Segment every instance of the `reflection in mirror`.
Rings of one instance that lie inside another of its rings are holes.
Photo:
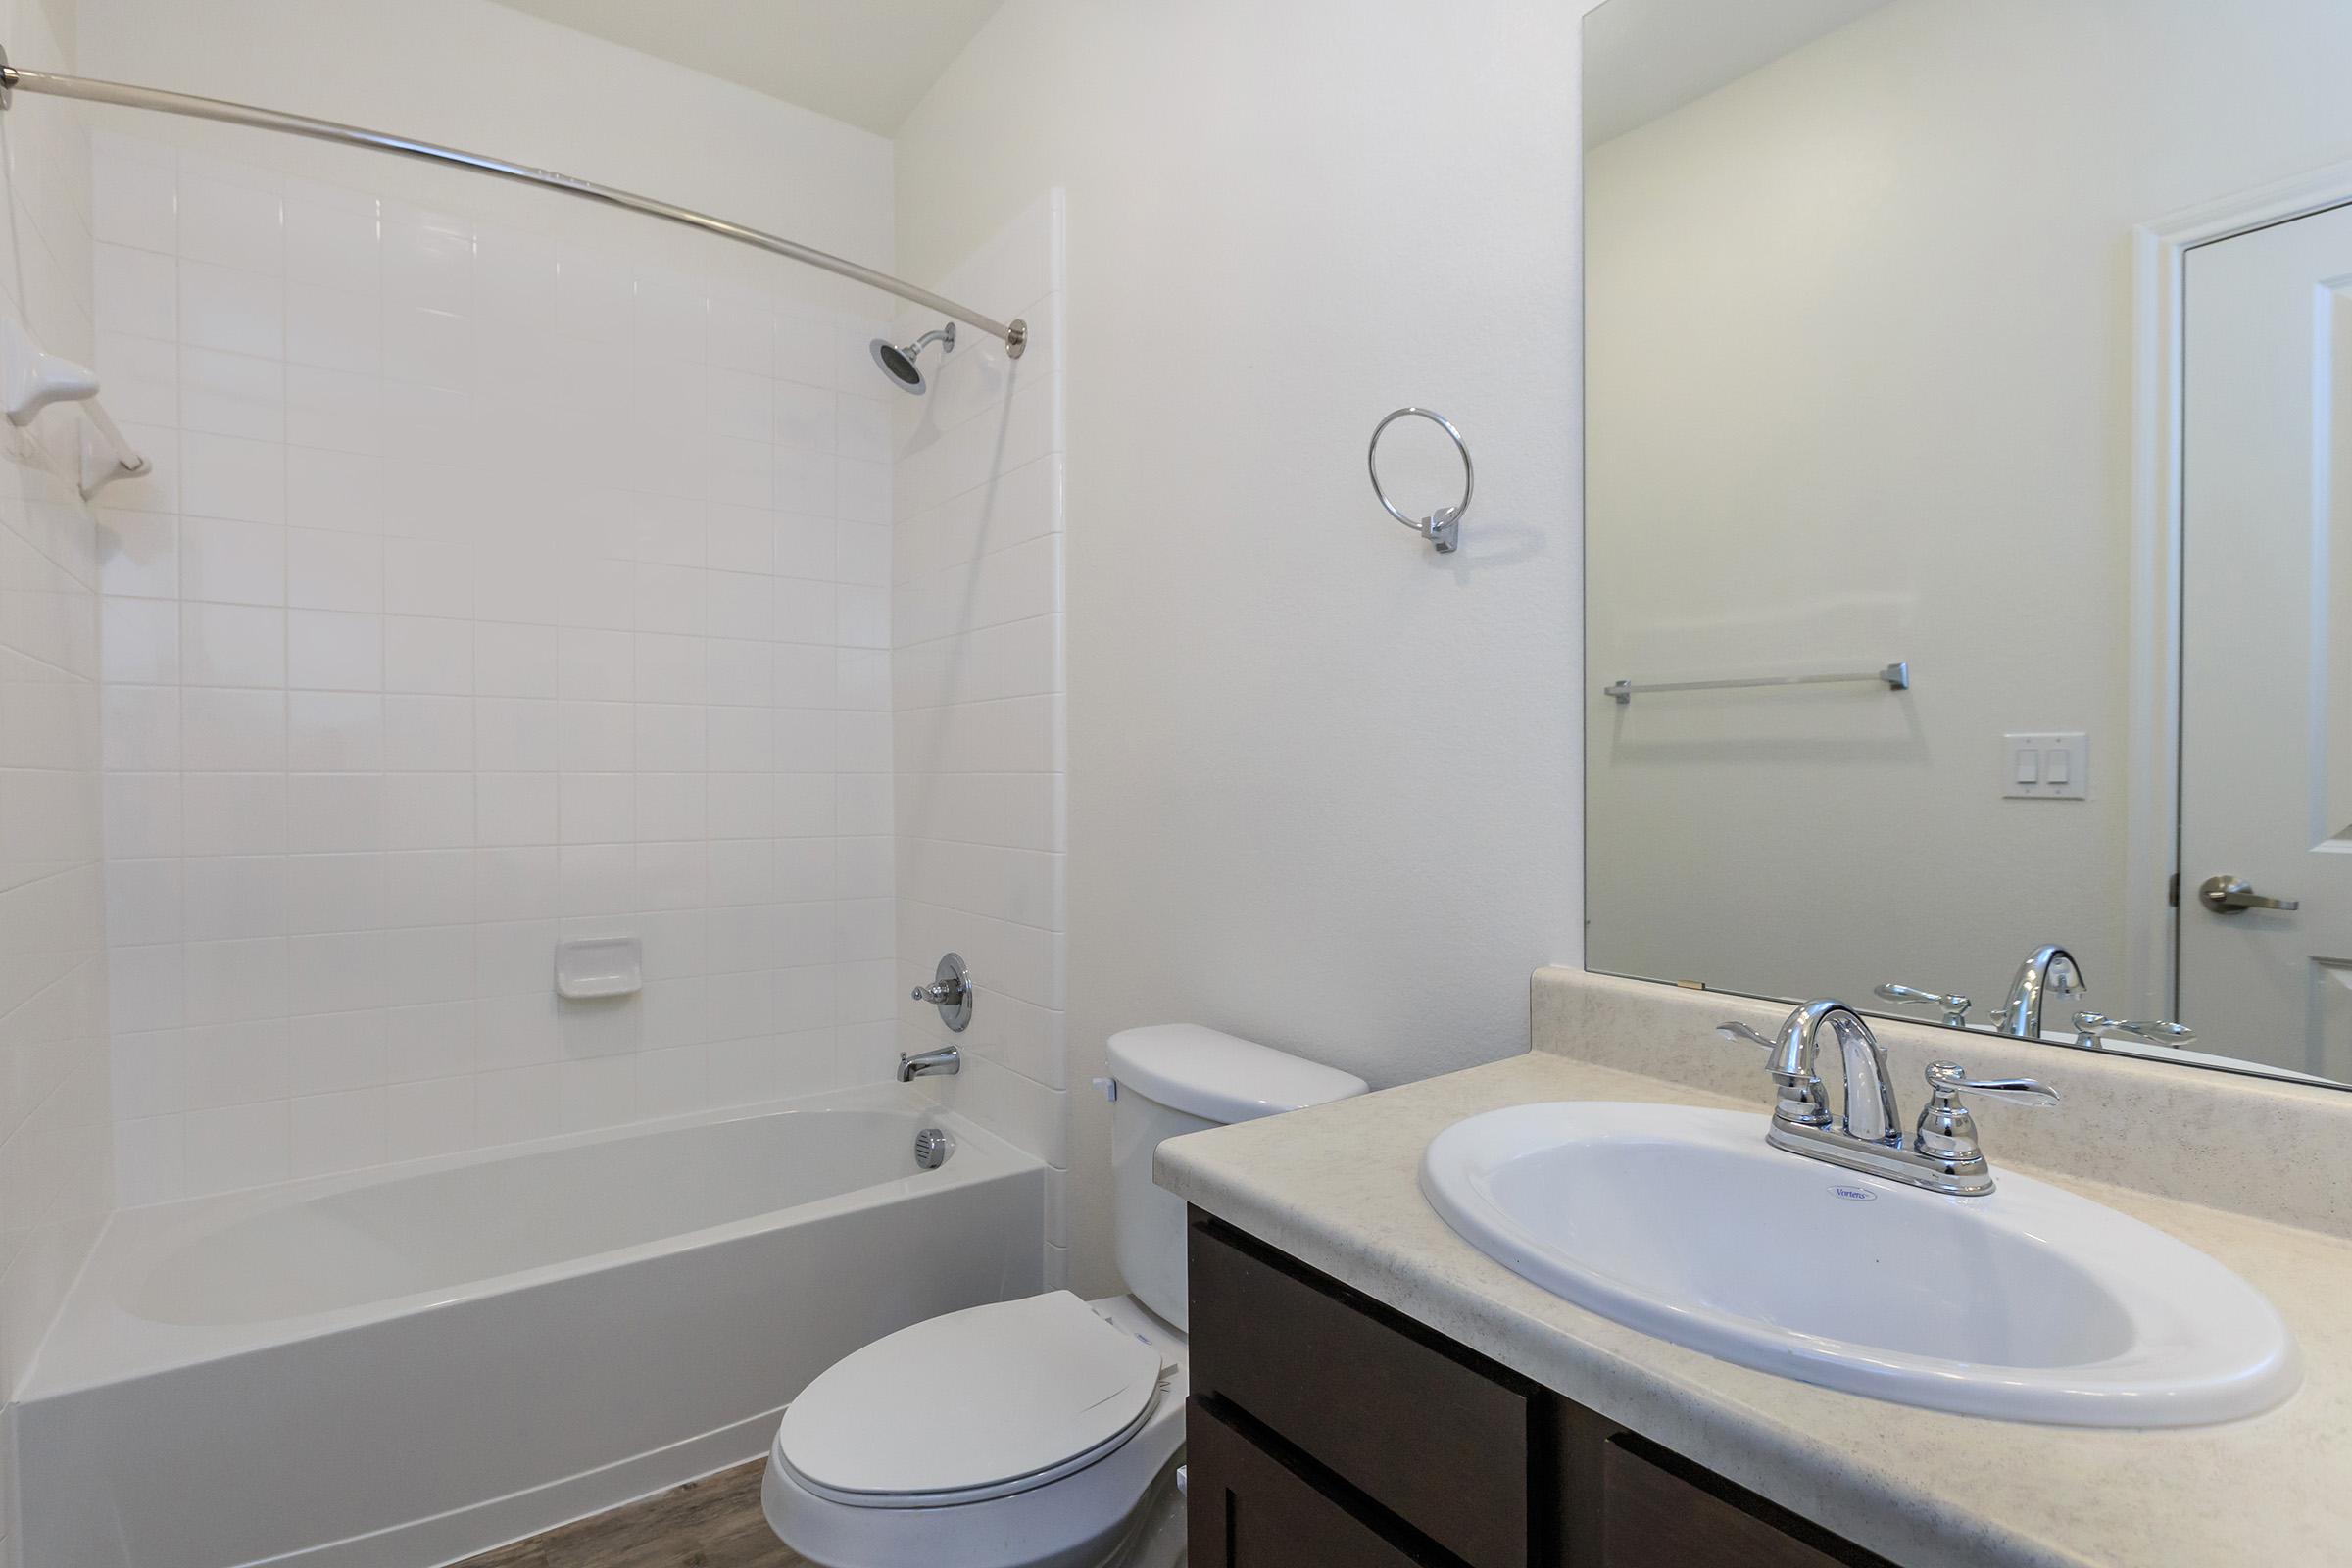
[[[2352,227],[2351,5],[2306,0],[1608,0],[1587,20],[1589,963],[1595,969],[1777,998],[1837,996],[1901,1016],[2205,1065],[2352,1081]]]

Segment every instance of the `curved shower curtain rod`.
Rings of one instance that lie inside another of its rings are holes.
[[[563,173],[366,127],[199,96],[14,67],[0,48],[0,111],[8,108],[16,91],[174,114],[391,153],[541,186],[694,228],[761,249],[881,290],[960,320],[1004,341],[1009,357],[1020,358],[1028,332],[1024,320],[1000,321],[893,276],[789,239],[692,210]]]

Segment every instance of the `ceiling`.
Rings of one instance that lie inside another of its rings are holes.
[[[1598,146],[1712,92],[1886,4],[1886,0],[1611,0],[1587,15],[1584,31],[1586,146]]]
[[[502,0],[520,11],[745,86],[884,135],[894,135],[913,108],[1004,0]]]

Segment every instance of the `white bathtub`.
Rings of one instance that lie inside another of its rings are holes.
[[[893,1084],[767,1106],[116,1215],[37,1356],[16,1411],[24,1568],[235,1568],[269,1561],[317,1568],[426,1568],[764,1452],[782,1407],[819,1371],[857,1347],[922,1317],[1041,1290],[1044,1173],[1038,1162]],[[954,1135],[956,1150],[940,1170],[915,1167],[914,1134],[935,1124]]]

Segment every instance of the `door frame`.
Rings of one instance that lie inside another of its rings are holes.
[[[2180,689],[2183,506],[2184,300],[2186,256],[2200,246],[2352,204],[2352,163],[2339,163],[2180,211],[2133,228],[2132,357],[2130,614],[2126,747],[2125,978],[2128,994],[2162,1016],[2178,1016],[2180,911],[2171,899],[2171,882],[2180,869]]]

